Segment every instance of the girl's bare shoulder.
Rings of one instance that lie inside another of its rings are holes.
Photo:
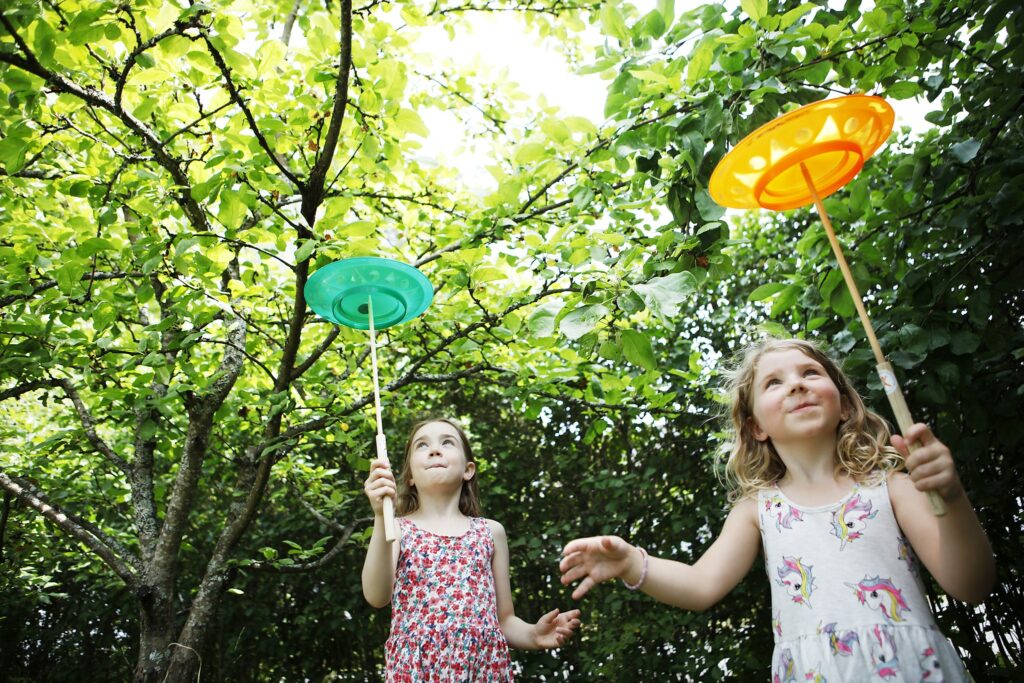
[[[496,537],[505,537],[506,532],[502,524],[494,520],[487,518],[482,518],[482,520],[489,528],[492,534]]]
[[[728,517],[733,517],[738,521],[749,523],[755,527],[758,527],[758,496],[756,492],[744,496],[734,503]]]

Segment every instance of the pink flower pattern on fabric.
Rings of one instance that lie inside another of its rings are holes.
[[[491,566],[495,545],[485,520],[473,517],[468,531],[460,536],[442,536],[421,529],[408,519],[400,519],[402,536],[392,604],[391,632],[385,647],[387,683],[510,683],[512,679],[507,642],[498,622],[494,582]]]

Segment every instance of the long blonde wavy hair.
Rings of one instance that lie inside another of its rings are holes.
[[[732,437],[725,466],[716,468],[724,477],[729,493],[729,501],[734,503],[778,482],[787,470],[770,439],[758,442],[753,433],[753,415],[754,381],[760,359],[767,353],[795,349],[821,364],[838,389],[846,415],[837,428],[836,471],[846,473],[859,483],[872,481],[881,474],[903,467],[903,458],[890,444],[891,430],[884,419],[866,407],[861,397],[836,362],[812,343],[803,340],[768,337],[747,347],[727,375],[726,386],[730,395]],[[719,461],[725,457],[726,449],[719,453]]]

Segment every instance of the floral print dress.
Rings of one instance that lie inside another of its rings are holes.
[[[494,582],[491,565],[495,547],[490,529],[483,518],[471,518],[469,531],[460,536],[443,536],[421,529],[408,519],[400,518],[401,543],[392,602],[392,625],[386,648],[386,682],[391,683],[506,683],[512,680],[507,642],[498,622]]]
[[[858,485],[842,499],[830,505],[811,507],[795,504],[776,486],[759,493],[759,523],[772,593],[773,629],[775,644],[772,666],[772,683],[961,683],[969,679],[955,650],[936,625],[925,596],[916,558],[895,519],[884,477],[875,485]]]

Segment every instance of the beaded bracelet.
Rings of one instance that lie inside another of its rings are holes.
[[[623,577],[622,581],[625,587],[629,590],[634,591],[639,589],[645,581],[648,571],[649,559],[648,554],[645,549],[641,547],[637,547],[641,554],[643,559],[642,571],[639,580],[634,584],[629,584]]]

